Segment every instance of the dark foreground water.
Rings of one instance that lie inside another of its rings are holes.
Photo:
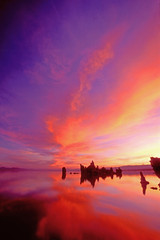
[[[75,240],[116,239],[133,240],[156,240],[160,239],[160,195],[159,186],[160,180],[153,172],[147,171],[143,173],[149,184],[140,184],[141,177],[139,172],[131,173],[123,173],[122,178],[114,177],[112,180],[109,176],[104,180],[100,178],[99,182],[95,182],[94,188],[88,180],[80,184],[80,174],[67,174],[66,179],[62,180],[61,172],[37,172],[19,171],[17,172],[0,172],[0,239],[5,240],[11,239],[22,240],[39,239],[52,240],[50,239]]]

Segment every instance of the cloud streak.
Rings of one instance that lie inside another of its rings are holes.
[[[71,109],[73,110],[75,110],[81,105],[83,94],[90,90],[92,82],[94,81],[95,74],[105,66],[110,59],[112,59],[113,55],[113,51],[111,48],[111,43],[107,42],[103,48],[97,50],[92,53],[90,58],[84,63],[82,69],[80,73],[80,85],[79,89],[76,94],[75,94],[71,103]]]
[[[13,8],[12,21],[8,25],[3,41],[4,52],[0,57],[2,77],[0,92],[0,126],[1,159],[5,159],[8,165],[10,159],[15,159],[9,163],[13,165],[24,164],[30,159],[39,161],[39,166],[45,165],[60,166],[65,164],[72,167],[93,159],[100,165],[139,164],[143,162],[136,157],[147,156],[143,163],[148,162],[149,155],[158,155],[159,138],[160,100],[159,94],[160,82],[159,34],[156,3],[145,1],[133,3],[129,2],[122,4],[105,1],[96,1],[90,5],[67,1],[59,5],[56,1],[52,5],[50,1],[41,6],[41,2],[28,8],[23,4]],[[4,14],[3,18],[7,18],[8,14]],[[138,6],[142,11],[137,12]],[[13,155],[12,148],[16,148]],[[5,12],[10,11],[6,7]]]

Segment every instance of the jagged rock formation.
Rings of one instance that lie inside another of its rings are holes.
[[[151,165],[156,175],[160,178],[160,158],[156,157],[151,157],[150,160]]]
[[[122,170],[120,168],[116,169],[116,172],[113,171],[113,168],[107,169],[103,167],[102,168],[96,167],[93,161],[92,161],[90,165],[87,167],[84,166],[80,164],[81,175],[81,179],[80,183],[82,183],[87,180],[88,180],[94,188],[96,180],[99,181],[99,178],[105,179],[107,177],[111,177],[113,180],[113,176],[115,175],[120,178],[122,177]]]

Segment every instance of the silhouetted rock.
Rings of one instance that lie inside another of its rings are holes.
[[[66,177],[66,168],[64,167],[62,167],[62,179],[65,179]]]
[[[140,172],[141,180],[140,181],[143,191],[144,196],[145,195],[147,186],[149,184],[148,180],[147,182],[142,172]]]
[[[119,168],[117,168],[116,171],[116,176],[120,178],[122,177],[122,170]]]
[[[156,175],[160,178],[160,158],[156,157],[151,157],[150,160],[151,165]]]
[[[107,177],[111,177],[113,180],[113,176],[115,175],[120,178],[122,177],[122,170],[120,168],[116,169],[116,172],[113,171],[113,168],[107,169],[103,167],[102,168],[96,167],[93,161],[92,161],[88,167],[86,167],[80,164],[81,176],[80,184],[87,180],[88,180],[94,188],[96,180],[99,181],[99,178],[105,179]]]
[[[158,190],[158,188],[156,187],[150,187],[150,189],[154,190]]]

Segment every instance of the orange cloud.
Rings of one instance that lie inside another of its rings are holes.
[[[54,129],[55,131],[54,126],[58,119],[52,116],[49,116],[47,120],[46,121],[47,130],[48,128],[49,132],[54,133]]]
[[[159,52],[156,50],[159,49],[160,35],[157,34],[157,29],[152,27],[153,22],[150,22],[150,25],[147,24],[146,29],[144,29],[144,33],[145,37],[149,37],[145,41],[143,45],[139,45],[139,34],[134,40],[134,49],[133,47],[133,43],[125,48],[123,54],[125,55],[119,59],[113,58],[118,63],[115,70],[117,78],[111,90],[107,96],[106,93],[106,89],[99,94],[103,97],[103,108],[101,105],[101,111],[96,113],[96,118],[95,122],[92,127],[96,131],[97,135],[103,135],[117,131],[117,128],[121,127],[132,126],[142,121],[146,118],[150,118],[150,111],[154,108],[156,103],[160,98],[159,92],[160,86],[160,61]],[[134,54],[135,49],[139,49],[139,55]],[[148,32],[152,33],[150,36]]]
[[[117,139],[118,146],[121,144],[123,145],[124,137],[131,138],[136,125],[144,122],[151,117],[151,110],[155,107],[157,102],[160,98],[159,92],[160,86],[160,69],[159,71],[160,61],[159,54],[157,50],[159,46],[160,38],[154,29],[152,34],[148,35],[148,28],[144,30],[144,34],[148,37],[143,46],[139,43],[140,36],[136,36],[134,44],[134,49],[139,49],[139,56],[135,55],[131,45],[127,45],[123,52],[124,56],[116,59],[116,55],[113,59],[117,78],[110,91],[106,93],[106,88],[104,88],[100,94],[103,101],[99,108],[94,111],[94,108],[90,108],[90,103],[86,102],[85,108],[79,108],[83,100],[83,94],[86,94],[91,87],[91,85],[97,72],[102,69],[113,56],[112,47],[117,38],[115,37],[113,41],[109,41],[101,48],[95,51],[87,61],[82,66],[80,74],[80,85],[79,89],[75,94],[71,103],[72,109],[64,119],[60,122],[51,119],[46,121],[47,128],[53,136],[53,141],[55,141],[62,146],[61,151],[62,154],[58,153],[56,157],[64,157],[72,159],[76,162],[76,159],[86,159],[90,156],[94,156],[94,158],[98,158],[104,159],[112,154],[115,157],[120,157],[116,154],[122,155],[127,153],[122,152],[120,146],[116,152],[116,143],[113,149],[108,149],[104,143]],[[94,139],[99,137],[107,135],[101,141],[101,145],[97,145],[98,141]],[[141,154],[144,155],[144,148]]]
[[[88,118],[88,116],[84,116],[86,115],[77,117],[72,116],[67,118],[62,121],[64,122],[61,123],[54,118],[50,117],[46,121],[46,125],[49,132],[53,133],[53,141],[55,141],[63,146],[63,147],[84,141],[89,135],[89,130],[86,125],[86,131],[83,131],[85,127],[85,123],[84,123]]]

